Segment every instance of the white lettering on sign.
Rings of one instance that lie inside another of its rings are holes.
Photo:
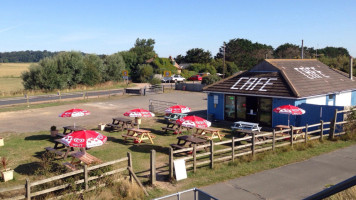
[[[248,90],[254,90],[256,87],[257,86],[259,92],[260,91],[268,91],[265,89],[264,88],[269,85],[273,85],[274,84],[270,81],[274,81],[278,79],[276,78],[256,78],[242,77],[229,89],[243,90],[241,89]],[[244,84],[241,87],[237,87],[237,86],[240,82]],[[259,86],[261,87],[258,88],[258,85]]]
[[[302,67],[302,66],[298,68],[293,68],[297,71],[305,76],[310,79],[316,79],[325,78],[329,78],[329,76],[325,75],[320,71],[316,69],[313,67]]]

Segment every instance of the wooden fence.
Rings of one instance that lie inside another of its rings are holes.
[[[209,144],[197,146],[193,145],[193,147],[176,150],[170,148],[169,153],[169,177],[172,179],[174,175],[173,171],[174,167],[173,164],[175,159],[184,159],[186,162],[186,168],[196,173],[197,167],[208,165],[213,168],[215,162],[232,161],[241,156],[250,155],[254,156],[257,153],[269,150],[275,151],[277,147],[290,146],[299,143],[306,143],[311,140],[319,140],[321,141],[326,137],[333,139],[335,135],[340,135],[345,134],[345,131],[336,132],[336,126],[345,124],[347,121],[336,122],[337,115],[342,113],[345,114],[356,110],[356,109],[350,110],[335,111],[335,116],[331,122],[326,122],[320,121],[320,123],[309,125],[302,127],[294,127],[292,126],[288,129],[281,130],[256,134],[256,132],[254,132],[249,136],[241,138],[236,138],[234,137],[230,140],[218,142],[209,141],[211,142]],[[191,152],[191,155],[183,157],[175,157],[174,155]],[[205,149],[209,149],[209,151],[202,151]]]
[[[75,192],[77,194],[96,189],[96,188],[105,186],[105,184],[96,185],[96,186],[89,187],[91,181],[114,175],[128,170],[131,182],[134,177],[137,182],[138,180],[135,175],[132,171],[132,161],[131,154],[127,152],[127,157],[97,165],[91,166],[84,165],[83,169],[78,170],[60,175],[45,179],[37,181],[32,182],[28,179],[26,179],[26,184],[9,188],[1,188],[0,193],[4,193],[6,192],[13,193],[15,192],[20,193],[19,191],[26,191],[16,196],[12,196],[9,198],[4,198],[7,200],[31,199],[32,197],[36,197],[58,191],[63,190],[72,186],[82,184],[79,191]],[[89,176],[89,172],[98,169],[117,164],[123,162],[127,162],[127,166],[111,170],[104,173],[100,175]],[[67,178],[76,176],[77,175],[82,175],[83,178],[76,180],[72,183],[67,183],[64,181],[60,181]],[[59,181],[62,185],[51,184],[56,186],[46,188],[46,183],[47,184],[55,181]],[[60,198],[74,193],[66,193],[64,194],[56,195],[56,198]],[[33,191],[34,187],[40,188],[44,188],[46,189],[40,189]],[[141,183],[137,183],[141,186]]]

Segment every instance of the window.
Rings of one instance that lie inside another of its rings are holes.
[[[235,119],[235,96],[227,95],[226,94],[225,103],[225,109],[224,111],[226,120],[227,119]]]

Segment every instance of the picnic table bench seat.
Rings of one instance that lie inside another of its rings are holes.
[[[179,149],[184,149],[185,147],[181,145],[175,144],[170,144],[170,145],[174,150]]]
[[[64,162],[66,163],[63,163],[63,165],[73,171],[78,170],[75,165],[68,162]]]
[[[54,153],[59,156],[63,156],[64,154],[65,153],[59,150],[57,150],[51,147],[45,147],[45,149],[47,152],[51,152]]]

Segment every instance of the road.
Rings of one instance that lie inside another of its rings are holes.
[[[66,93],[62,93],[61,96],[57,95],[58,94],[44,95],[29,96],[28,100],[30,104],[31,103],[35,103],[39,102],[52,101],[62,99],[69,99],[80,98],[84,96],[84,93],[86,97],[101,96],[116,95],[123,94],[124,89],[115,89],[111,90],[93,91],[84,92]],[[15,97],[17,98],[12,98],[0,99],[0,106],[11,105],[22,104],[27,103],[27,101],[26,97]]]

